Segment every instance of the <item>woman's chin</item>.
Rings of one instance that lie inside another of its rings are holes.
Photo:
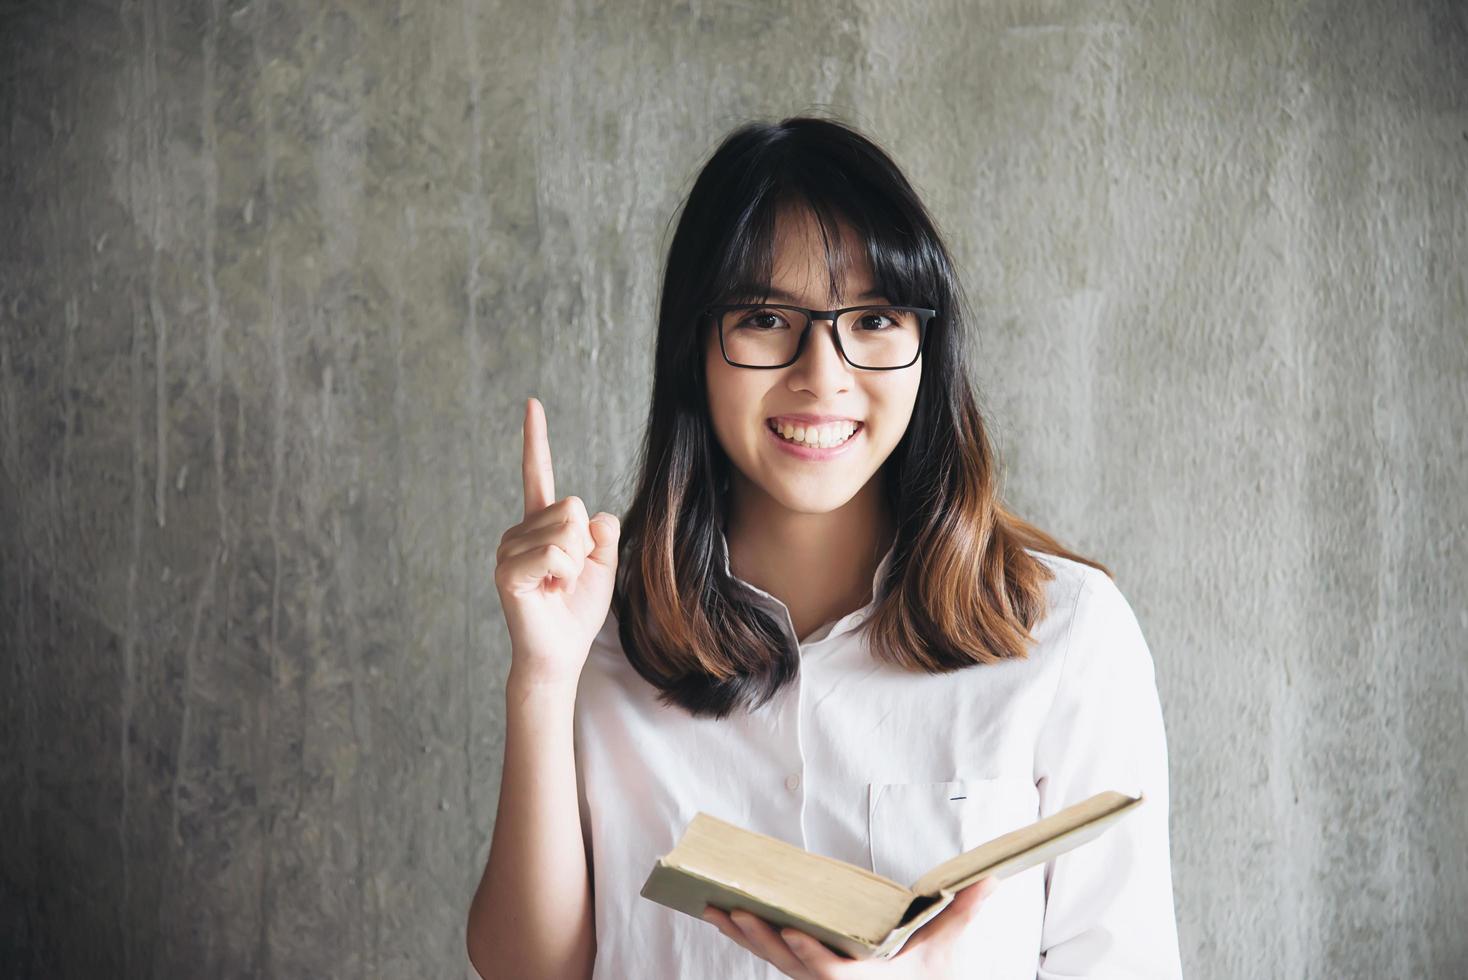
[[[823,514],[838,510],[850,502],[860,488],[859,483],[848,486],[844,480],[838,481],[827,477],[812,476],[803,478],[782,480],[768,489],[769,496],[780,506],[789,511],[807,514]]]

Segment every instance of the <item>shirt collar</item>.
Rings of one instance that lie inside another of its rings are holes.
[[[854,628],[874,610],[878,600],[879,584],[891,563],[895,550],[895,540],[877,566],[872,579],[871,593],[872,599],[865,605],[837,619],[824,634],[819,629],[813,635],[817,638],[807,641],[807,645],[829,639],[849,626]],[[728,541],[722,527],[717,531],[723,567],[728,576],[783,612],[787,623],[791,623],[788,607],[778,598],[734,574],[730,567]]]

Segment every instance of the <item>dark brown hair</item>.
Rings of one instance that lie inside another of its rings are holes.
[[[1027,549],[1083,562],[1112,575],[1103,565],[1070,552],[1049,535],[1007,510],[998,499],[998,469],[965,367],[966,335],[961,286],[946,247],[920,199],[892,159],[872,141],[840,121],[800,116],[773,123],[747,122],[726,137],[703,166],[683,206],[665,263],[659,311],[652,398],[633,500],[622,522],[614,606],[622,649],[635,671],[660,690],[659,700],[712,718],[761,705],[796,675],[800,651],[786,631],[723,566],[721,541],[730,462],[715,438],[707,404],[700,311],[737,293],[744,284],[770,282],[777,214],[787,206],[810,208],[823,229],[833,281],[841,259],[830,252],[842,222],[857,230],[879,287],[891,303],[938,309],[925,334],[918,395],[907,431],[878,472],[897,532],[873,613],[862,625],[874,656],[908,669],[940,673],[1027,655],[1031,628],[1044,613],[1044,584],[1054,574]]]

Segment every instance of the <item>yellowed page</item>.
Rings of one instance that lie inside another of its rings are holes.
[[[1126,813],[1143,802],[1144,796],[1133,797],[1114,791],[1104,791],[1029,825],[1003,835],[934,867],[913,883],[911,890],[915,895],[929,895],[944,891],[956,891],[990,875],[1008,877],[1094,838]]]
[[[914,895],[898,883],[859,866],[808,851],[777,838],[751,831],[701,812],[694,817],[677,844],[660,862],[760,899],[795,916],[817,922],[875,946],[890,932],[910,903]]]

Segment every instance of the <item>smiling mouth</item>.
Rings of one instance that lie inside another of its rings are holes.
[[[781,426],[776,424],[774,419],[766,419],[766,427],[779,438],[794,445],[812,449],[835,448],[841,446],[864,428],[864,422],[852,421],[807,427],[788,424]]]

